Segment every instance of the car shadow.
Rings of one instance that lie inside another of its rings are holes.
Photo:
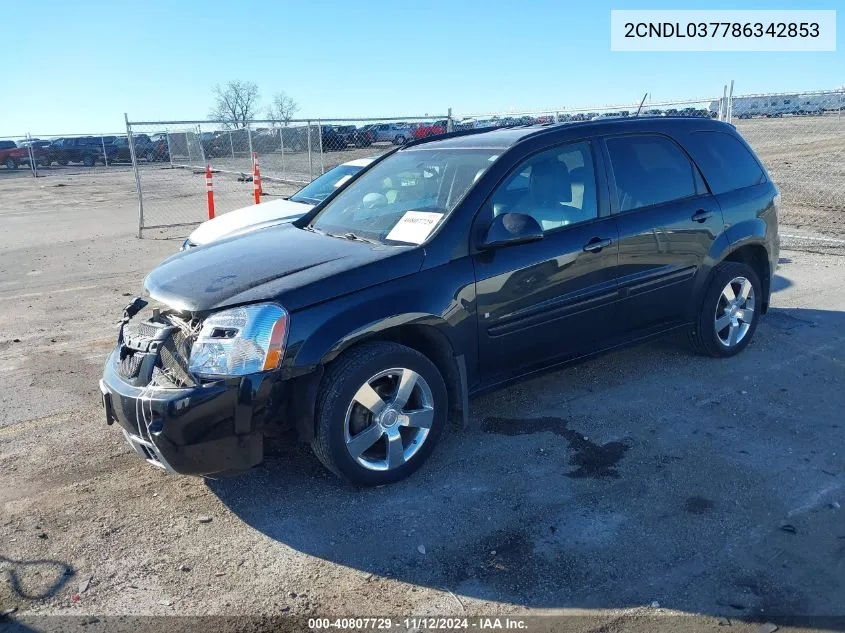
[[[44,559],[26,561],[12,559],[0,554],[0,569],[6,570],[8,585],[13,598],[27,600],[42,600],[56,595],[76,573],[72,566],[61,561]]]
[[[596,609],[647,606],[655,602],[667,609],[752,620],[782,616],[838,614],[845,585],[845,536],[834,503],[845,496],[845,460],[831,448],[843,444],[845,428],[841,420],[845,315],[837,311],[772,308],[744,354],[722,360],[693,356],[672,339],[624,350],[472,399],[469,428],[450,427],[428,464],[407,480],[371,490],[353,487],[326,473],[306,446],[281,442],[272,447],[263,465],[241,476],[207,481],[208,488],[243,522],[272,539],[298,551],[370,574],[473,598],[531,607]]]
[[[794,285],[792,281],[781,275],[775,275],[773,277],[771,289],[772,293],[776,293],[786,289]]]

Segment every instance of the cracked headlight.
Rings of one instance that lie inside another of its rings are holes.
[[[283,308],[275,304],[257,304],[224,310],[210,315],[203,323],[200,333],[191,349],[189,367],[191,372],[200,376],[238,376],[277,368],[282,360],[287,332],[288,314]]]

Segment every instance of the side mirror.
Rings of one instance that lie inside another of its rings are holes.
[[[536,241],[543,238],[543,232],[542,228],[536,219],[529,215],[518,213],[505,213],[494,217],[493,221],[481,246],[484,249],[490,249]]]

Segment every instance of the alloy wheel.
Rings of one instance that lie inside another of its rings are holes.
[[[730,348],[741,342],[747,334],[754,320],[755,297],[753,285],[747,278],[739,276],[731,280],[723,289],[716,308],[714,320],[714,326],[717,337],[724,346]]]
[[[434,421],[434,401],[431,388],[421,375],[407,368],[392,368],[380,372],[370,378],[358,388],[347,410],[344,427],[344,436],[346,447],[351,457],[360,465],[370,470],[387,471],[400,467],[413,457],[420,449],[428,436]]]

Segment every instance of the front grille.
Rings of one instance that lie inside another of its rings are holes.
[[[157,336],[160,331],[160,327],[157,327],[147,322],[141,322],[137,324],[138,328],[138,334],[143,337],[154,338]]]
[[[126,356],[119,361],[117,369],[120,375],[125,378],[135,378],[137,377],[142,364],[143,355],[139,353],[135,353]]]
[[[173,387],[193,387],[197,385],[189,370],[189,358],[193,339],[180,324],[182,321],[172,322],[166,314],[154,313],[151,319],[128,322],[123,327],[122,343],[117,368],[118,374],[135,386],[146,386],[151,384]]]
[[[175,328],[161,346],[159,355],[162,367],[171,379],[179,385],[191,387],[197,385],[189,371],[189,360],[191,343],[181,329]]]

